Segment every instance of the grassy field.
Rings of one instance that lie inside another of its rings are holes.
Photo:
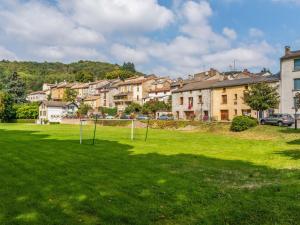
[[[136,141],[129,140],[130,132],[128,128],[106,127],[98,127],[96,145],[91,145],[92,127],[88,126],[84,128],[84,144],[79,146],[79,127],[74,125],[53,125],[43,126],[24,124],[0,124],[0,224],[131,224],[248,224],[276,224],[281,225],[300,224],[300,133],[285,128],[271,127],[258,127],[242,133],[230,133],[226,126],[201,129],[196,131],[150,130],[148,142],[144,142],[145,129],[136,129]]]

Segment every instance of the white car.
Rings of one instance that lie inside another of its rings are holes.
[[[114,116],[109,115],[104,118],[106,119],[114,119]]]

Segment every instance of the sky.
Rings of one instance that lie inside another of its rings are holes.
[[[192,74],[213,68],[223,71],[232,70],[235,63],[236,69],[248,69],[256,72],[264,68],[268,68],[275,73],[279,71],[279,59],[284,53],[284,46],[289,45],[294,50],[300,49],[300,0],[0,0],[0,59],[27,61],[73,62],[80,60],[86,60],[103,61],[113,63],[134,62],[138,70],[144,73],[175,77]]]

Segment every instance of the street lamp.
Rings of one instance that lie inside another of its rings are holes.
[[[294,117],[295,121],[295,129],[297,129],[297,113],[299,108],[300,100],[300,95],[298,92],[294,97],[294,105],[295,113]]]

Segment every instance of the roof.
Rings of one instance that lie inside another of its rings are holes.
[[[180,85],[181,82],[185,85],[192,82],[196,82],[195,81],[194,79],[188,79],[186,80],[179,80],[171,83],[171,87],[181,86]]]
[[[67,102],[55,101],[44,101],[40,104],[44,104],[48,107],[64,107],[69,104]]]
[[[76,84],[72,86],[72,89],[85,89],[89,87],[89,84],[87,83],[79,83],[81,84]]]
[[[125,80],[124,82],[120,83],[119,82],[119,86],[129,85],[138,84],[142,84],[142,83],[147,81],[150,80],[154,80],[155,78],[151,76],[152,77],[146,77],[148,78],[142,77],[137,77],[130,79],[130,78]]]
[[[281,60],[286,59],[290,59],[299,57],[300,59],[300,50],[296,50],[298,51],[291,51],[282,57],[281,56]]]
[[[32,92],[27,95],[30,95],[42,94],[46,94],[45,91],[34,91],[36,92]]]
[[[178,89],[172,92],[173,93],[185,92],[186,91],[199,90],[212,88],[213,85],[219,81],[217,80],[208,80],[206,81],[197,81],[191,82],[187,84],[181,88]]]
[[[256,83],[260,83],[265,82],[270,83],[279,82],[279,78],[275,76],[256,76],[258,77],[245,78],[232,80],[228,80],[220,81],[214,84],[213,87],[214,88],[229,87],[233,86],[248,85]]]
[[[164,87],[162,88],[158,88],[151,90],[149,90],[149,93],[160,92],[166,92],[170,91],[170,87]]]

